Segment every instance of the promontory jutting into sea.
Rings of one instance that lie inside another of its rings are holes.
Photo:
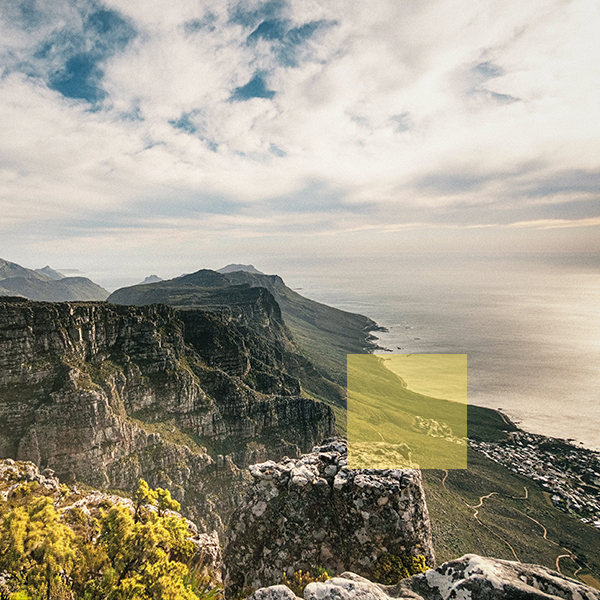
[[[291,287],[302,287],[302,294],[328,304],[367,315],[389,330],[385,333],[376,332],[381,346],[398,353],[468,353],[469,385],[469,403],[504,410],[527,430],[544,435],[576,440],[591,449],[600,449],[600,267],[600,254],[572,254],[483,256],[397,255],[385,260],[364,258],[330,259],[304,266],[301,262],[291,265],[285,279]]]

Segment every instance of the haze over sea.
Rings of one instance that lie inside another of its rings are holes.
[[[550,436],[574,439],[592,449],[600,450],[600,253],[587,254],[526,254],[507,256],[406,255],[390,256],[386,261],[361,258],[336,259],[310,264],[289,264],[289,273],[281,273],[289,286],[308,297],[343,309],[366,314],[388,329],[388,333],[378,333],[379,344],[397,353],[468,353],[468,402],[474,404],[503,410],[526,430]]]

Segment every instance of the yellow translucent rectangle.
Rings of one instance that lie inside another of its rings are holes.
[[[383,355],[361,354],[347,356],[347,416],[348,468],[393,469],[409,468],[432,469],[467,469],[467,354],[399,354]]]

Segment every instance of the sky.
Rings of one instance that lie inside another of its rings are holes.
[[[163,277],[234,261],[282,270],[287,261],[353,255],[380,257],[400,252],[437,253],[484,252],[600,252],[600,4],[595,0],[293,0],[145,0],[0,0],[0,257],[30,267],[77,268],[101,273],[105,282],[117,272],[126,278],[158,272]]]

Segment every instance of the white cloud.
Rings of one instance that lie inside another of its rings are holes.
[[[595,117],[600,95],[599,41],[600,9],[592,0],[487,0],[475,3],[461,0],[291,2],[279,15],[292,27],[315,21],[327,21],[305,44],[297,67],[284,64],[272,41],[245,42],[251,30],[229,20],[232,2],[192,3],[182,0],[167,3],[109,0],[105,5],[119,11],[138,32],[125,48],[103,58],[99,64],[107,97],[94,111],[83,101],[68,99],[47,88],[43,73],[23,75],[25,63],[35,66],[34,52],[52,32],[62,27],[81,29],[81,14],[60,3],[55,19],[26,30],[14,19],[2,22],[3,60],[8,71],[1,81],[0,197],[4,234],[34,217],[42,220],[100,219],[103,211],[121,211],[133,228],[146,228],[158,201],[176,207],[185,199],[176,229],[195,226],[183,211],[218,198],[238,206],[237,225],[232,225],[231,207],[202,217],[207,228],[250,236],[269,230],[285,232],[291,221],[305,232],[405,227],[407,223],[483,225],[487,213],[490,223],[536,223],[552,217],[543,213],[544,204],[568,203],[573,214],[559,218],[583,224],[594,218],[578,201],[598,194],[593,184],[588,191],[557,186],[558,192],[532,198],[524,192],[569,172],[597,173],[600,165],[600,124]],[[248,83],[259,72],[276,96],[232,103],[232,91]],[[349,205],[343,216],[326,193],[293,212],[281,204],[309,189],[318,196],[321,189],[337,189],[336,202]],[[193,132],[173,126],[185,116]],[[170,225],[156,218],[153,235]],[[323,182],[323,188],[310,187],[312,182]]]

